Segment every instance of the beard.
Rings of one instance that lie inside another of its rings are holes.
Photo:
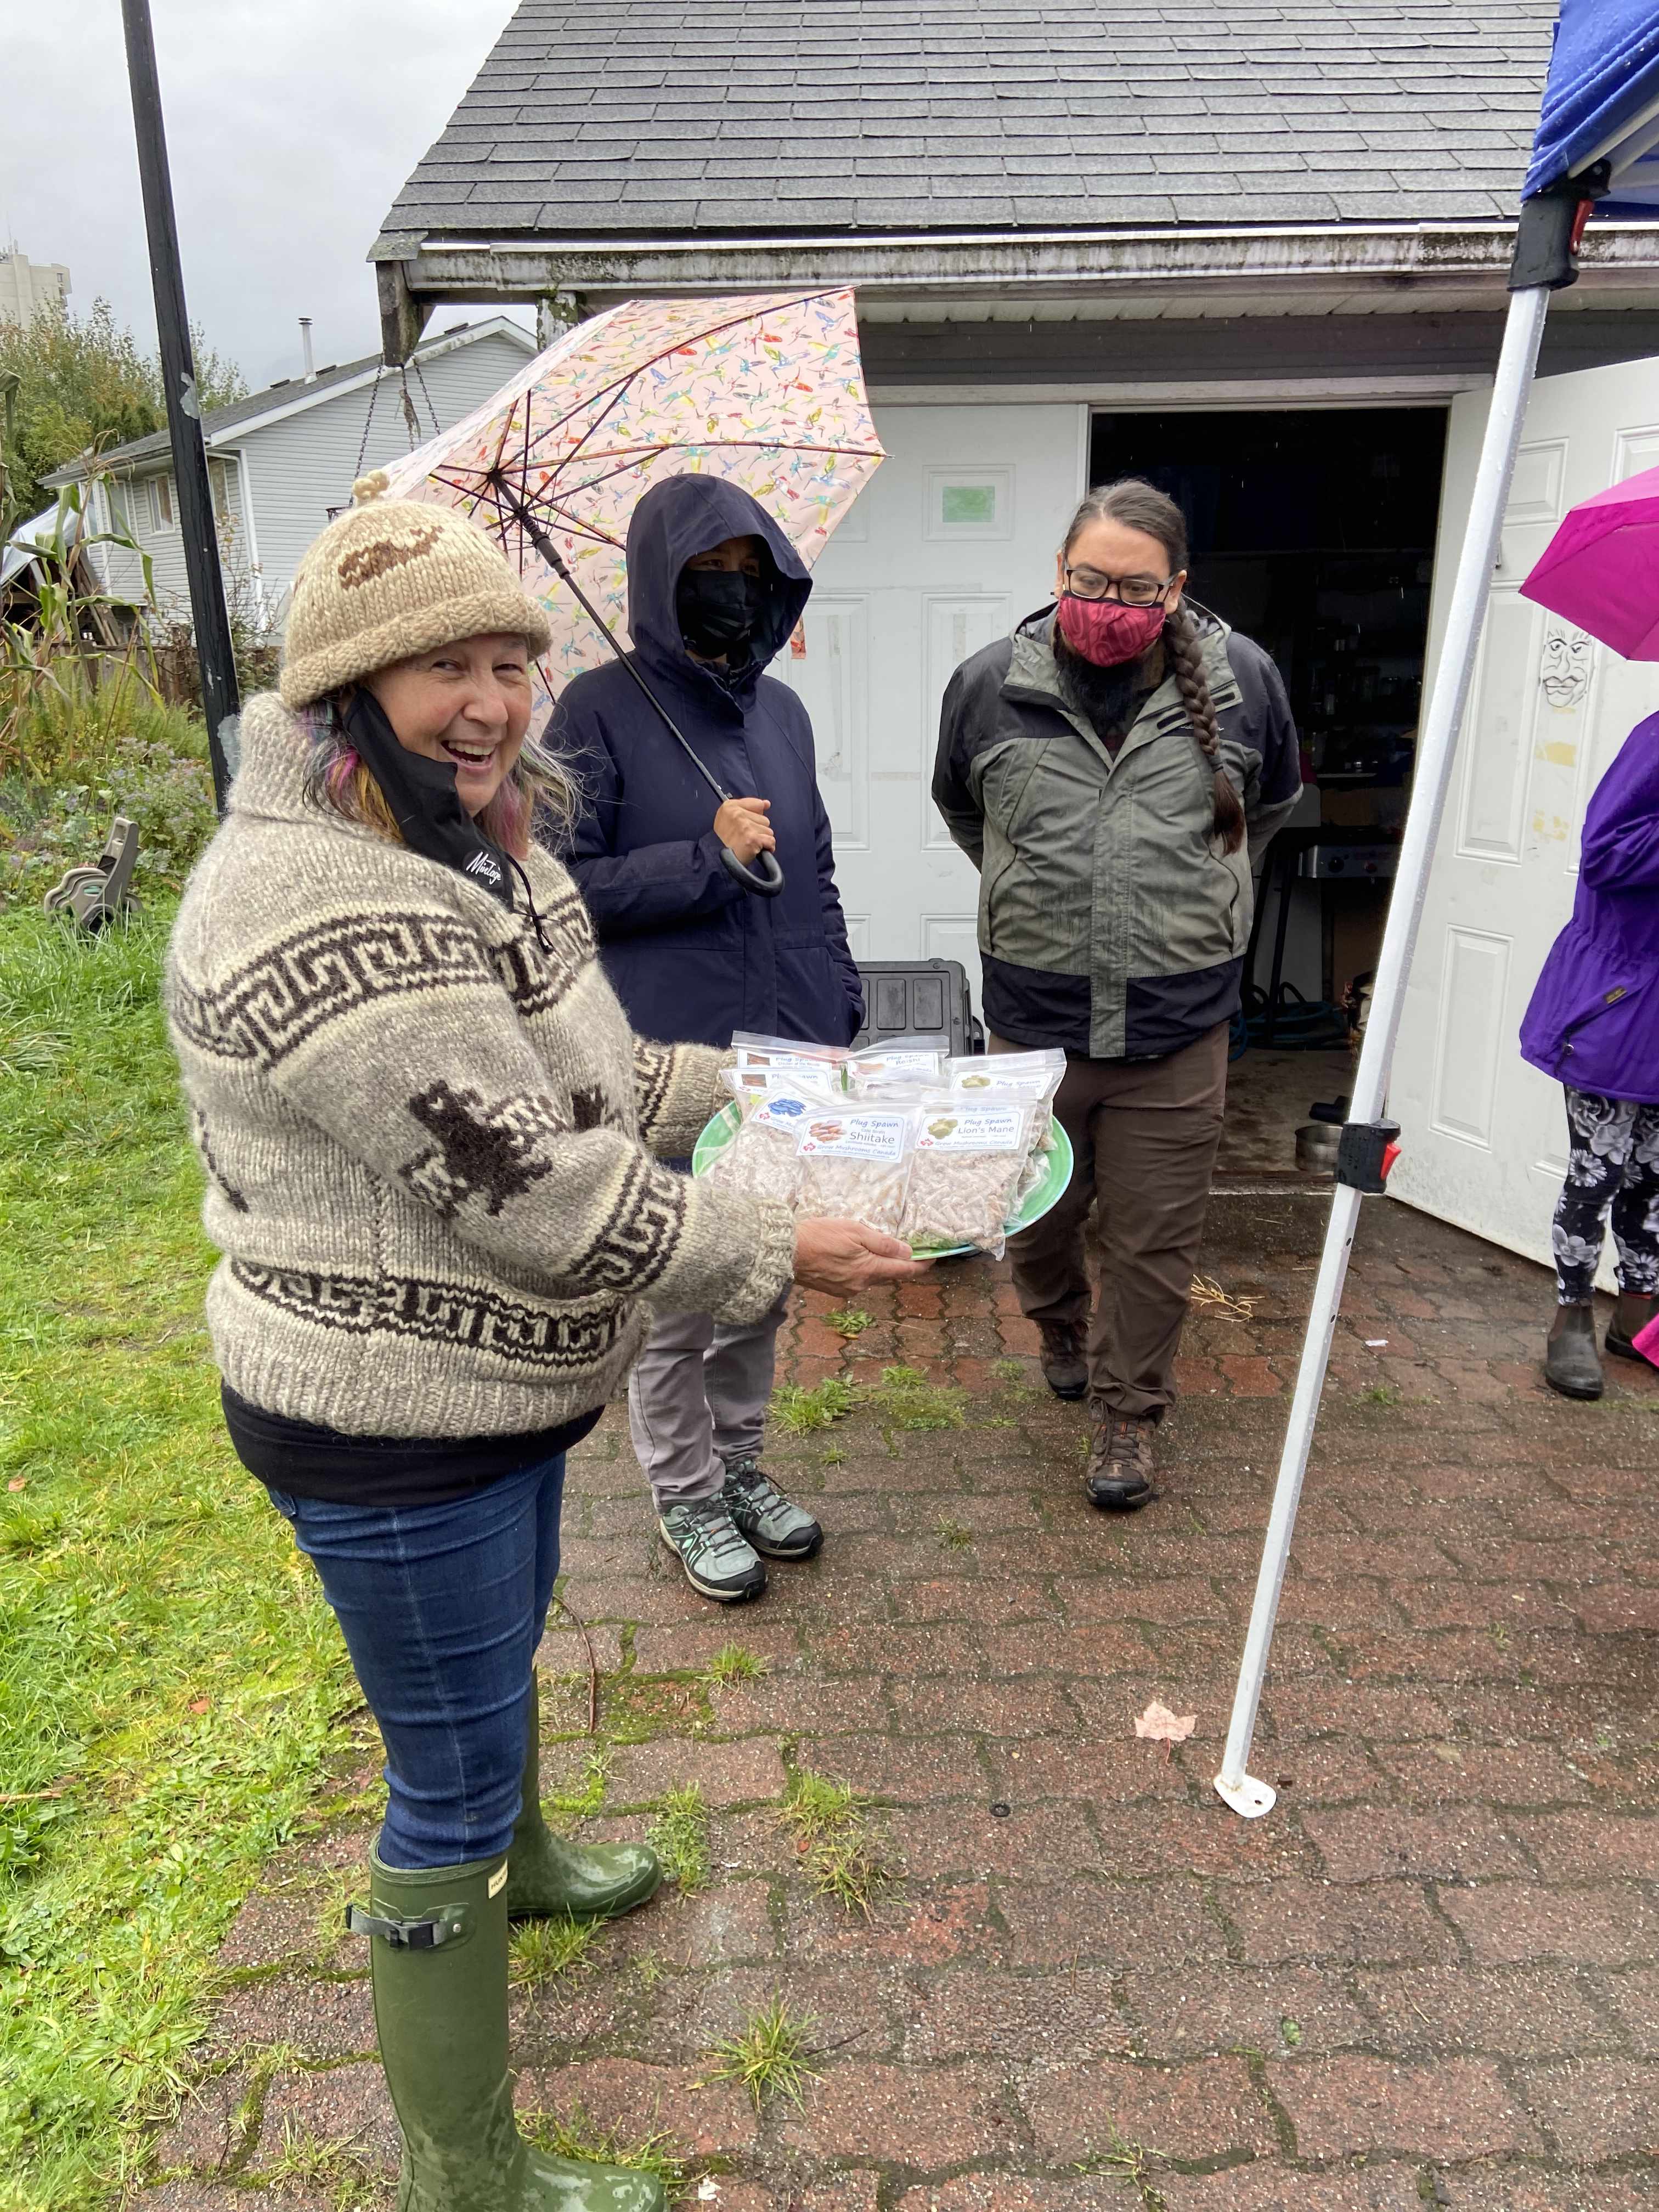
[[[1062,695],[1072,709],[1084,715],[1101,737],[1121,734],[1132,699],[1139,685],[1145,655],[1112,666],[1101,666],[1077,653],[1068,645],[1055,623],[1050,639]]]

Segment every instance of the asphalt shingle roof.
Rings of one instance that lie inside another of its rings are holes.
[[[652,238],[847,231],[1488,220],[1514,215],[1547,64],[1553,0],[523,0],[471,88],[386,218],[382,250],[415,234]]]

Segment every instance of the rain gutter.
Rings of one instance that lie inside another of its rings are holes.
[[[544,233],[503,237],[459,230],[384,234],[374,248],[388,337],[403,341],[438,301],[533,301],[559,291],[604,305],[611,298],[837,284],[923,297],[948,291],[967,297],[1022,288],[1050,294],[1196,290],[1243,282],[1272,291],[1340,283],[1433,293],[1462,283],[1502,289],[1514,247],[1514,222],[1322,225],[1200,230],[1063,230],[665,239]],[[1590,285],[1632,272],[1659,274],[1659,222],[1594,224],[1585,241],[1582,265]]]

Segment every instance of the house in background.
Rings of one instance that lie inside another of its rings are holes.
[[[1148,0],[1107,11],[1041,0],[728,0],[716,10],[664,10],[652,0],[523,0],[444,132],[409,179],[374,247],[389,360],[408,350],[434,303],[572,298],[589,313],[629,297],[856,288],[865,372],[886,460],[817,562],[802,657],[781,672],[810,699],[844,904],[860,957],[976,958],[975,880],[928,800],[939,704],[952,667],[1049,599],[1055,544],[1085,486],[1133,471],[1161,483],[1188,512],[1195,594],[1268,647],[1284,671],[1309,757],[1300,821],[1370,842],[1382,880],[1329,876],[1314,854],[1291,882],[1287,975],[1311,997],[1328,996],[1374,959],[1425,681],[1437,647],[1498,353],[1519,197],[1549,57],[1556,0]],[[1395,1106],[1415,1133],[1390,1188],[1540,1257],[1562,1164],[1558,1092],[1518,1062],[1515,1029],[1544,946],[1571,907],[1583,805],[1627,728],[1659,703],[1655,671],[1614,662],[1516,591],[1567,505],[1659,458],[1659,222],[1638,205],[1597,210],[1577,283],[1553,302],[1396,1071]]]
[[[368,357],[288,380],[203,418],[214,506],[219,523],[228,591],[258,627],[280,624],[298,560],[332,513],[349,504],[355,477],[392,459],[465,416],[520,371],[536,349],[533,337],[514,321],[500,317],[457,327],[422,343],[401,373]],[[150,560],[155,599],[163,613],[186,608],[188,595],[168,434],[163,430],[100,455],[90,523],[95,531],[118,528],[132,538]],[[136,605],[143,599],[143,562],[133,555],[108,545],[90,549],[107,591]],[[45,480],[52,489],[84,478],[85,462],[70,465]],[[419,427],[412,436],[403,410],[405,389]]]

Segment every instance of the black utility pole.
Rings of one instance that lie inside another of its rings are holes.
[[[216,799],[222,811],[228,779],[219,725],[239,709],[239,690],[219,555],[180,265],[149,0],[121,0],[160,346],[161,362]]]

